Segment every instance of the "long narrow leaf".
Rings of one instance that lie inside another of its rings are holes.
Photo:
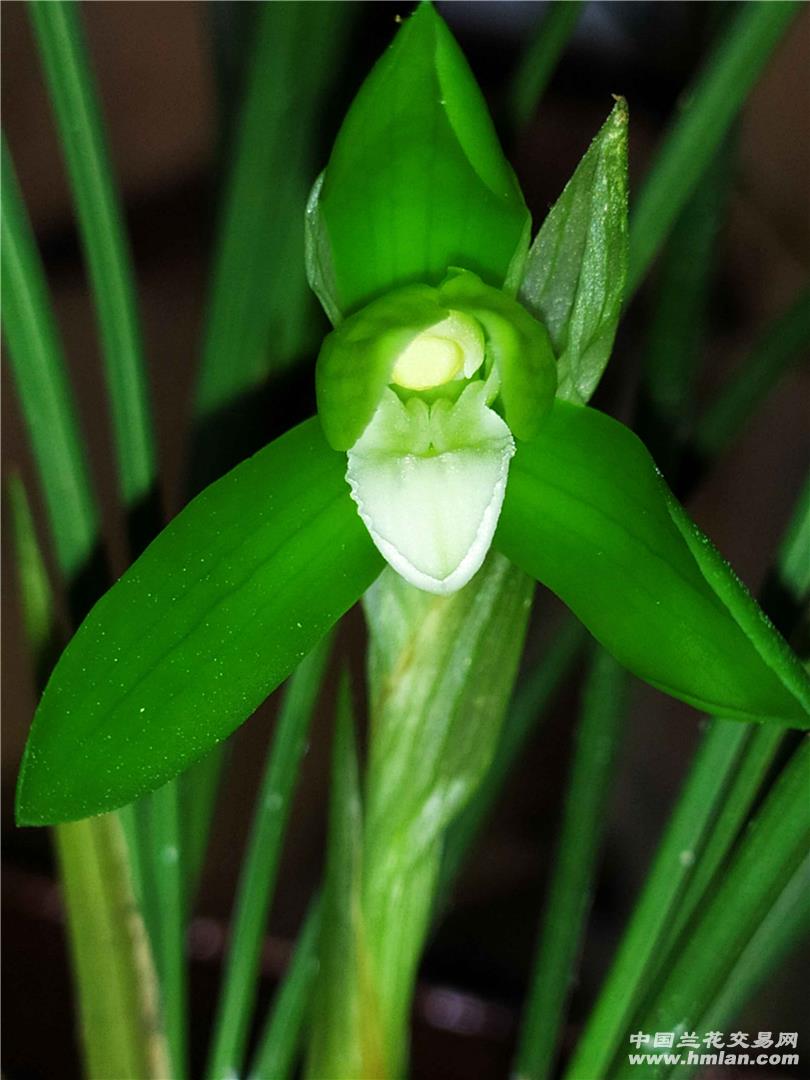
[[[18,472],[12,472],[5,484],[9,505],[16,560],[16,567],[20,586],[22,615],[27,643],[33,654],[38,667],[52,645],[54,614],[54,602],[43,557],[38,544],[32,513],[23,482]]]
[[[810,348],[810,289],[803,289],[791,305],[765,328],[751,354],[728,387],[724,387],[699,420],[693,437],[694,449],[703,460],[712,460],[729,445],[743,428],[746,420],[766,397],[783,373]]]
[[[612,773],[625,716],[628,681],[626,673],[603,649],[596,650],[585,689],[580,720],[576,736],[576,749],[560,828],[555,866],[544,913],[539,943],[533,966],[531,988],[525,1009],[515,1071],[517,1080],[544,1080],[552,1074],[560,1035],[560,1025],[576,967],[576,961],[588,913]]]
[[[322,915],[321,900],[317,897],[309,909],[287,972],[274,1000],[261,1035],[255,1057],[248,1074],[250,1080],[286,1080],[290,1077],[300,1051],[304,1024],[312,998],[312,990],[318,970],[318,946]]]
[[[180,785],[182,844],[187,894],[187,909],[191,908],[203,872],[210,830],[216,809],[218,792],[228,756],[227,745],[221,744],[182,774]]]
[[[187,978],[185,944],[186,936],[186,902],[184,871],[179,840],[181,833],[178,786],[177,780],[172,780],[149,796],[149,809],[151,821],[150,854],[154,864],[155,903],[159,917],[156,924],[154,949],[173,1080],[183,1080],[187,1073]]]
[[[509,86],[507,104],[507,112],[512,129],[520,131],[530,121],[549,82],[560,56],[574,31],[581,12],[581,0],[558,0],[548,5],[536,32],[521,56]]]
[[[26,824],[71,819],[115,807],[163,784],[231,733],[288,674],[379,573],[380,561],[346,491],[343,458],[327,447],[317,421],[309,421],[288,433],[207,489],[182,512],[96,606],[60,659],[40,704],[28,744],[18,792],[18,815]]]
[[[666,934],[668,923],[688,876],[696,852],[702,844],[747,736],[747,728],[728,721],[714,721],[702,741],[674,812],[657,852],[645,884],[597,1002],[565,1075],[568,1080],[582,1080],[586,1077],[604,1075],[641,993],[648,963]]]
[[[784,734],[774,729],[762,728],[751,732],[730,783],[720,811],[712,827],[711,833],[694,870],[669,931],[669,943],[674,944],[703,899],[757,800],[764,779],[784,738]]]
[[[113,814],[60,826],[55,832],[66,902],[70,915],[68,922],[79,994],[83,1042],[89,1080],[108,1080],[112,1077],[142,1077],[146,1080],[163,1080],[170,1075],[158,1012],[158,994],[147,937],[134,905],[124,839],[118,816]]]
[[[257,385],[271,372],[281,370],[316,345],[318,321],[306,282],[303,249],[304,209],[316,162],[322,110],[354,14],[352,4],[316,3],[271,3],[260,5],[252,57],[230,169],[224,193],[214,259],[196,409],[204,417]]]
[[[156,480],[156,460],[147,390],[146,373],[128,245],[109,158],[100,107],[84,41],[78,4],[63,0],[32,0],[30,8],[69,174],[82,239],[90,273],[103,348],[116,445],[119,480],[124,505],[131,507],[149,493]]]
[[[727,201],[731,181],[733,156],[728,138],[711,163],[676,221],[664,250],[655,283],[655,303],[644,354],[642,398],[636,425],[636,430],[675,489],[682,497],[687,478],[683,451],[694,415],[694,390],[705,342],[706,324],[711,292],[711,281],[716,259],[717,236]]]
[[[3,327],[17,389],[42,484],[51,531],[60,568],[68,583],[86,565],[98,539],[98,514],[59,337],[50,303],[43,269],[14,174],[10,154],[4,140],[2,170],[2,263]]]
[[[133,513],[130,519],[130,542],[135,552],[157,531],[158,517],[154,500],[157,470],[154,437],[148,397],[145,359],[137,310],[135,285],[122,213],[105,136],[103,118],[83,32],[79,6],[61,1],[42,3],[37,0],[29,6],[71,184],[81,238],[89,270],[102,346],[115,443],[119,491],[123,506]],[[139,895],[155,947],[174,1075],[181,1078],[185,1072],[185,933],[182,846],[177,788],[172,782],[157,793],[147,806],[127,808],[123,818],[139,883]]]
[[[711,52],[694,84],[685,97],[686,104],[671,128],[635,203],[631,214],[630,259],[627,286],[628,297],[635,291],[681,210],[763,70],[773,51],[801,7],[797,2],[770,3],[763,0],[753,0],[739,8],[732,24]]]
[[[722,991],[751,938],[786,889],[805,858],[810,842],[810,740],[805,739],[795,752],[742,841],[732,863],[713,894],[704,912],[689,934],[655,998],[638,1022],[641,1031],[673,1031],[677,1038],[685,1032],[693,1032],[713,1002]],[[637,1072],[625,1057],[615,1072],[615,1077],[627,1080]],[[649,1064],[646,1069],[650,1080],[665,1074],[666,1064]]]
[[[313,710],[320,690],[332,640],[327,637],[300,665],[291,679],[285,695],[256,804],[248,846],[240,876],[231,929],[231,942],[214,1032],[208,1075],[211,1080],[223,1080],[241,1073],[256,991],[256,979],[267,915],[272,901],[285,832]]]
[[[723,989],[715,998],[708,1011],[697,1026],[698,1031],[724,1030],[770,975],[810,931],[810,910],[807,899],[810,888],[810,854],[787,882],[782,892],[749,940],[727,978]],[[694,1074],[694,1067],[686,1065],[678,1069],[677,1076],[687,1077]]]

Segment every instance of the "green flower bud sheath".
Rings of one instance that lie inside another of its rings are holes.
[[[319,409],[325,431],[334,448],[348,450],[347,480],[360,515],[379,551],[393,568],[411,585],[436,594],[449,594],[464,586],[478,571],[490,547],[503,502],[516,434],[533,434],[552,404],[556,380],[554,358],[546,330],[516,302],[469,271],[455,270],[436,288],[418,284],[392,291],[348,318],[327,338],[318,361],[317,378]]]

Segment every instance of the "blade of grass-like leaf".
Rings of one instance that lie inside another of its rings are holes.
[[[6,480],[6,491],[9,505],[14,542],[15,558],[21,596],[22,617],[27,642],[33,653],[39,673],[41,657],[50,651],[52,644],[54,613],[52,593],[43,558],[37,540],[35,527],[24,485],[20,474],[14,470]]]
[[[768,728],[757,728],[751,732],[707,841],[681,900],[669,932],[669,944],[673,945],[697,908],[730,850],[757,799],[763,781],[784,738],[784,733]]]
[[[810,932],[810,907],[806,901],[810,890],[810,854],[798,868],[756,930],[729,974],[724,986],[697,1027],[697,1031],[725,1030],[727,1026],[764,983],[796,944]],[[679,1077],[693,1076],[694,1066],[679,1066],[671,1075]]]
[[[318,969],[318,946],[321,922],[321,904],[319,896],[311,904],[286,974],[273,1002],[261,1035],[255,1057],[248,1074],[250,1080],[289,1080],[301,1049],[304,1022],[311,1003],[313,988]]]
[[[303,251],[303,222],[307,195],[314,170],[321,128],[319,115],[329,91],[354,12],[353,5],[328,3],[262,4],[231,169],[224,194],[214,260],[196,403],[197,414],[204,417],[260,383],[271,371],[280,371],[316,345],[319,320],[306,282]]]
[[[200,761],[190,767],[179,779],[180,785],[182,845],[187,897],[187,910],[191,909],[204,866],[211,823],[214,815],[219,787],[228,754],[228,743],[218,746]]]
[[[151,843],[149,853],[155,866],[155,898],[159,917],[156,930],[155,954],[160,983],[160,992],[172,1071],[172,1080],[183,1080],[187,1072],[187,981],[185,945],[186,937],[186,902],[185,882],[180,843],[181,831],[178,783],[174,779],[150,795]]]
[[[797,2],[768,3],[761,0],[753,0],[739,8],[728,30],[716,44],[686,98],[686,104],[667,135],[633,207],[630,226],[630,260],[626,294],[629,299],[640,283],[675,220],[764,68],[771,54],[801,7]]]
[[[2,170],[2,262],[3,328],[9,351],[11,365],[42,486],[59,568],[68,583],[87,565],[98,539],[98,515],[60,341],[49,299],[44,273],[13,170],[10,154],[4,139]]]
[[[103,128],[102,117],[82,31],[79,5],[63,0],[32,0],[29,9],[35,30],[66,162],[91,279],[102,342],[116,445],[119,483],[124,505],[132,507],[149,493],[156,480],[156,465],[143,352],[129,252]]]
[[[480,829],[501,791],[505,781],[540,716],[580,653],[586,637],[584,629],[577,620],[569,617],[558,631],[549,647],[513,697],[492,762],[471,800],[449,828],[444,845],[438,890],[439,904],[449,891]]]
[[[716,720],[711,723],[702,739],[676,806],[660,844],[610,970],[566,1074],[566,1080],[577,1080],[604,1075],[643,991],[647,967],[664,937],[698,850],[704,841],[747,737],[748,727],[731,721]]]
[[[628,686],[628,673],[597,645],[585,688],[558,842],[556,858],[532,972],[530,993],[524,1013],[514,1075],[519,1080],[545,1080],[553,1071],[560,1034],[560,1027],[576,968],[576,962],[589,909],[610,788],[610,779],[623,727]]]
[[[748,359],[727,388],[723,389],[699,419],[693,438],[694,450],[702,460],[712,460],[728,447],[741,431],[747,419],[763,401],[782,375],[810,346],[810,289],[803,289],[789,308],[766,327]]]
[[[55,831],[66,904],[69,912],[68,923],[79,995],[81,1022],[87,1073],[91,1080],[107,1080],[111,1077],[142,1077],[146,1080],[164,1080],[170,1074],[157,1008],[158,994],[147,937],[134,904],[123,835],[118,815],[110,814],[58,827]]]
[[[231,926],[231,941],[215,1025],[210,1059],[207,1074],[210,1080],[221,1080],[241,1074],[257,988],[256,983],[263,934],[272,901],[285,832],[301,762],[306,746],[311,717],[320,691],[333,640],[329,634],[300,665],[288,685],[269,752],[264,776],[257,799],[248,846],[242,867]]]
[[[638,1023],[641,1031],[673,1031],[677,1038],[686,1031],[693,1031],[725,987],[751,939],[792,880],[807,855],[810,838],[810,739],[804,739],[789,761],[739,845],[732,862],[674,960],[653,1002],[646,1008]],[[627,1080],[638,1072],[621,1054],[614,1075],[617,1080]],[[668,1066],[648,1064],[648,1080],[664,1075]]]
[[[45,497],[46,508],[58,565],[66,584],[70,587],[87,567],[98,542],[98,517],[57,327],[53,315],[44,274],[13,171],[10,154],[4,140],[2,200],[3,324],[20,399]],[[159,913],[145,885],[147,852],[139,814],[131,807],[125,807],[121,819],[129,847],[134,888],[151,934],[155,930]],[[74,844],[65,849],[63,860],[91,858],[92,833],[79,831]],[[42,683],[49,672],[52,656],[40,656],[38,668]],[[34,562],[27,563],[45,587],[46,579]],[[69,919],[81,917],[70,910]],[[16,522],[24,521],[18,512]],[[81,878],[82,868],[74,872]]]
[[[94,818],[55,830],[56,845],[61,865],[69,936],[71,944],[87,1075],[93,1080],[106,1080],[111,1076],[135,1076],[158,1080],[167,1075],[166,1048],[157,1011],[157,986],[152,958],[142,919],[133,901],[138,886],[131,871],[139,865],[126,857],[123,814]],[[46,671],[53,641],[53,599],[23,484],[17,473],[10,476],[8,490],[24,627],[41,676]]]
[[[655,281],[655,306],[650,324],[644,357],[642,399],[635,429],[649,448],[658,466],[682,498],[684,493],[683,450],[694,411],[693,390],[704,343],[711,281],[715,260],[716,238],[726,205],[732,172],[733,155],[727,139],[706,171],[676,221],[661,258],[661,265]]]
[[[547,6],[541,22],[532,40],[522,54],[510,82],[507,96],[506,109],[512,130],[518,131],[526,126],[532,118],[543,95],[561,54],[574,31],[581,12],[581,0],[557,0]]]
[[[146,501],[156,485],[156,459],[145,364],[130,255],[105,135],[101,110],[82,29],[80,8],[73,2],[32,0],[29,8],[65,158],[91,282],[102,345],[115,442],[119,490],[123,505],[130,511],[140,510],[129,522],[130,543],[136,554],[158,529],[157,504]],[[130,840],[145,886],[140,890],[155,948],[174,1076],[185,1075],[185,937],[180,826],[177,786],[172,782],[155,794],[147,807],[128,809],[126,816]]]

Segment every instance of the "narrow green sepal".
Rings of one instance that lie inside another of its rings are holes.
[[[310,283],[334,322],[384,293],[415,280],[437,285],[450,265],[467,266],[495,286],[517,290],[528,248],[530,218],[517,181],[501,149],[480,90],[454,38],[431,4],[425,3],[403,23],[392,44],[366,79],[343,123],[324,174],[312,194],[307,213],[307,260]]]
[[[628,111],[626,102],[620,98],[543,223],[530,251],[520,292],[521,301],[548,329],[559,363],[559,397],[582,404],[592,397],[609,359],[620,316],[628,265]]]
[[[555,358],[548,332],[522,305],[504,293],[485,284],[474,273],[454,269],[439,288],[439,300],[449,308],[457,309],[475,317],[481,324],[485,332],[488,357],[498,372],[505,419],[515,438],[526,440],[535,437],[552,404],[557,384],[557,372]]]
[[[622,424],[597,411],[558,400],[536,439],[517,447],[494,546],[565,601],[601,644],[632,672],[662,690],[712,714],[802,728],[810,727],[810,681],[797,659],[728,566],[671,495],[643,444]]]
[[[297,665],[329,628],[358,599],[383,566],[358,516],[345,481],[345,457],[327,446],[316,418],[292,430],[209,487],[186,507],[91,611],[58,662],[36,713],[19,780],[16,811],[21,824],[50,824],[112,810],[167,782],[229,735]]]

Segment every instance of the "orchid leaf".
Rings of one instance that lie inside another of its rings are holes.
[[[489,284],[516,292],[527,250],[530,220],[520,189],[499,145],[486,105],[461,51],[440,16],[426,2],[403,24],[393,43],[366,80],[345,119],[324,174],[314,190],[308,209],[308,270],[311,284],[334,322],[384,293],[413,281],[437,285],[451,264],[476,272]]]
[[[495,543],[510,559],[559,595],[607,650],[639,677],[700,709],[731,718],[765,721],[801,728],[810,727],[810,685],[801,665],[731,570],[670,494],[642,443],[625,426],[595,410],[557,401],[538,438],[517,448]]]
[[[376,577],[382,564],[352,504],[344,478],[345,458],[328,447],[315,419],[292,430],[208,488],[177,517],[94,608],[59,661],[37,711],[22,768],[18,793],[18,817],[22,824],[42,824],[78,818],[117,807],[168,781],[232,732],[291,671]]]
[[[526,306],[547,328],[558,357],[559,397],[582,404],[592,396],[610,356],[620,314],[628,263],[627,158],[628,109],[625,101],[620,98],[544,222],[530,250],[520,295]]]

